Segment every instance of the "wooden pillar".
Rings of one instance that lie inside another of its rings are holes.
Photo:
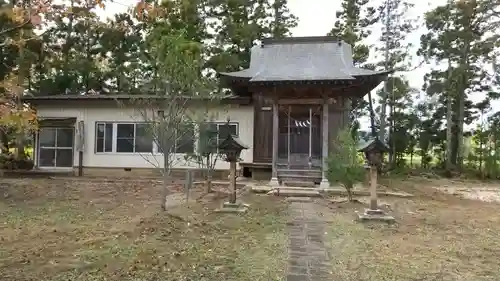
[[[344,117],[345,119],[343,125],[344,127],[342,128],[350,128],[352,124],[351,125],[350,119],[351,115],[351,108],[352,102],[350,98],[346,98],[344,102],[344,108],[345,112]]]
[[[328,100],[324,99],[323,103],[322,116],[322,179],[320,184],[320,188],[329,188],[330,185],[326,175],[327,169],[327,165],[329,141],[329,127],[328,123],[329,119],[329,111]]]
[[[231,161],[230,164],[230,186],[231,190],[230,201],[228,201],[232,204],[236,204],[236,161]]]
[[[279,117],[277,98],[273,99],[272,109],[273,113],[273,132],[272,137],[273,141],[272,146],[272,174],[271,179],[269,183],[270,186],[279,186],[279,184],[277,176],[277,168],[278,152],[278,148],[279,126]]]
[[[376,189],[377,191],[377,178],[378,174],[377,167],[371,164],[370,169],[370,210],[374,211],[378,210],[377,194]]]
[[[287,160],[288,166],[287,164],[288,169],[290,169],[291,155],[291,147],[290,149],[291,141],[290,137],[291,135],[291,105],[288,105],[287,124],[288,128],[287,129]]]

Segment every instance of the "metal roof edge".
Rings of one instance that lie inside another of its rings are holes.
[[[47,95],[45,96],[27,96],[20,98],[24,102],[51,101],[113,101],[140,100],[164,100],[169,99],[161,96],[147,95],[51,95]],[[224,101],[235,101],[239,100],[243,101],[249,98],[246,97],[233,96],[226,96],[219,100]],[[202,101],[204,100],[209,101],[218,99],[212,99],[209,97],[201,97],[198,99],[194,97],[186,97],[195,101],[197,100]]]
[[[317,43],[339,43],[343,42],[342,40],[336,37],[332,36],[305,36],[301,37],[296,37],[274,38],[266,38],[262,39],[262,45],[285,44],[294,44]]]

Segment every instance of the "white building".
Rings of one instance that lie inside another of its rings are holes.
[[[91,172],[96,173],[96,167],[100,170],[100,174],[119,172],[152,170],[163,167],[163,156],[160,152],[150,133],[142,129],[146,121],[143,114],[144,110],[123,107],[120,103],[126,103],[130,96],[80,95],[57,95],[53,96],[28,97],[24,99],[36,109],[39,122],[39,131],[35,138],[34,160],[36,168],[41,169],[62,171],[76,169],[81,165],[85,173]],[[222,126],[227,126],[226,130],[240,137],[251,148],[243,151],[241,157],[244,162],[252,162],[253,132],[253,107],[248,98],[231,98],[219,102],[220,104],[206,107],[202,105],[192,105],[206,111],[210,119],[207,123],[214,124],[219,130]],[[195,153],[197,145],[197,132],[193,132],[191,139],[178,143],[173,159],[173,169],[200,168],[200,164],[188,159],[185,155]],[[78,136],[80,128],[83,128],[83,151],[80,153]],[[221,161],[217,161],[216,170],[228,170],[228,163]]]
[[[222,82],[233,91],[234,97],[224,100],[217,106],[206,104],[191,104],[194,110],[209,108],[210,123],[235,135],[250,148],[242,152],[240,165],[244,176],[252,175],[255,179],[271,179],[271,184],[276,185],[288,178],[298,178],[328,185],[326,177],[328,151],[334,148],[334,142],[340,130],[348,125],[351,106],[386,79],[389,71],[374,71],[355,67],[353,63],[351,45],[332,37],[299,37],[279,39],[264,39],[263,45],[252,47],[250,68],[236,72],[220,73]],[[126,102],[131,96],[106,96],[102,95],[76,96],[61,95],[61,96],[34,97],[24,99],[36,109],[40,121],[40,130],[36,139],[35,164],[38,169],[71,169],[81,167],[88,172],[110,173],[111,169],[115,171],[143,171],[162,166],[163,158],[151,140],[147,141],[141,133],[141,124],[145,121],[136,109],[119,106],[116,99]],[[184,159],[186,154],[196,150],[196,132],[190,144],[177,146],[173,169],[198,168],[197,164]],[[83,126],[84,149],[82,153],[77,153],[74,129]],[[219,160],[215,170],[227,170],[228,163]],[[226,125],[228,117],[231,123]]]

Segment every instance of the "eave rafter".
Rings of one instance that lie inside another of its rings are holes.
[[[246,95],[259,92],[268,95],[290,98],[330,97],[345,96],[350,96],[354,98],[361,98],[373,89],[385,79],[386,73],[376,75],[364,76],[358,77],[354,80],[322,81],[293,81],[269,82],[264,83],[260,82],[250,82],[249,79],[232,79],[228,85],[236,95]]]

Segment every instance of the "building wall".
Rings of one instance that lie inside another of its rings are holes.
[[[96,122],[141,122],[145,121],[140,111],[132,109],[128,109],[120,107],[91,105],[83,105],[79,107],[73,106],[66,106],[56,105],[52,106],[44,105],[40,105],[36,107],[38,118],[45,118],[77,117],[77,121],[84,121],[85,141],[85,145],[83,157],[83,166],[91,168],[95,167],[108,168],[158,168],[163,167],[163,155],[158,153],[153,154],[139,153],[95,153],[95,144]],[[254,110],[252,105],[223,105],[216,108],[208,109],[206,116],[210,116],[210,122],[226,122],[229,116],[231,122],[238,122],[239,138],[250,148],[243,151],[241,157],[243,162],[252,162],[253,154],[253,136]],[[200,167],[197,163],[189,162],[184,159],[185,154],[177,154],[173,156],[174,162],[173,168],[195,168]],[[222,160],[217,160],[216,169],[229,169],[229,164]],[[75,149],[74,158],[74,166],[78,166],[78,153]],[[206,110],[200,107],[193,111],[202,112]]]

